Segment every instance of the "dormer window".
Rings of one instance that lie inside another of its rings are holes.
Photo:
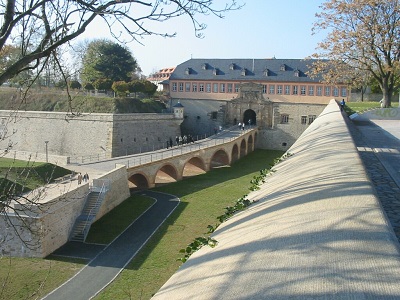
[[[270,72],[268,68],[267,67],[264,71],[264,76],[268,77]]]
[[[294,76],[297,77],[299,77],[300,76],[300,72],[297,68],[294,72]]]
[[[247,71],[246,68],[243,68],[241,71],[241,76],[246,76]]]
[[[203,71],[204,70],[207,70],[207,65],[205,62],[202,66]]]
[[[286,65],[284,64],[282,64],[280,68],[280,71],[286,71]]]
[[[233,63],[232,62],[229,66],[230,71],[231,70],[235,70],[235,64]]]
[[[190,68],[186,68],[185,71],[185,75],[190,75]]]
[[[213,71],[213,75],[218,75],[219,70],[217,69],[219,68],[214,68]]]

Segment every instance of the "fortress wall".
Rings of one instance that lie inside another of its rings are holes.
[[[48,161],[59,164],[67,164],[70,156],[72,161],[78,160],[81,156],[108,158],[152,150],[154,146],[161,148],[165,145],[167,138],[180,134],[180,124],[182,120],[174,118],[173,114],[84,114],[72,117],[66,113],[50,112],[22,112],[0,111],[0,136],[4,138],[0,139],[0,149],[10,149],[8,156],[23,159],[29,158],[31,154],[32,160],[41,161],[46,161],[46,141],[48,141],[47,147]]]
[[[67,113],[49,112],[22,112],[0,111],[0,122],[3,132],[6,132],[6,138],[0,141],[0,148],[5,149],[10,142],[12,145],[12,150],[43,154],[47,151],[45,141],[48,141],[47,150],[49,155],[68,156],[77,156],[94,154],[106,152],[109,157],[111,153],[112,120],[112,114],[90,114],[73,117],[70,117]]]
[[[13,214],[9,214],[7,218],[0,217],[0,252],[11,256],[34,257],[46,257],[67,242],[76,219],[81,213],[85,203],[86,197],[89,192],[89,184],[76,186],[74,181],[74,188],[67,183],[65,188],[66,192],[50,201],[39,206],[35,206],[30,205],[26,211],[26,216],[22,221],[28,223],[33,233],[22,223],[21,217],[17,217]],[[101,186],[102,182],[107,181],[111,182],[110,188],[105,197],[96,219],[98,219],[128,198],[130,194],[128,186],[126,167],[119,164],[117,168],[94,180],[93,183]],[[16,226],[14,228],[5,221],[7,220]],[[24,241],[28,241],[27,246],[22,242],[20,236]],[[18,227],[18,236],[14,229]],[[17,205],[20,210],[23,206]]]
[[[100,219],[103,216],[121,203],[129,197],[130,193],[128,185],[127,173],[125,165],[118,165],[115,169],[103,175],[97,179],[92,180],[94,185],[98,182],[97,186],[99,186],[103,180],[112,182],[110,188],[106,194],[102,206],[101,206],[97,215],[96,220]]]
[[[274,103],[273,112],[274,118],[273,123],[273,127],[265,129],[259,128],[258,137],[256,143],[256,148],[279,150],[285,151],[290,148],[309,126],[309,116],[314,116],[318,117],[327,105],[309,104],[279,103]],[[289,122],[285,124],[281,123],[281,114],[285,114],[289,115]],[[307,116],[307,124],[301,124],[301,116]]]
[[[174,140],[176,136],[181,134],[180,125],[182,123],[182,119],[177,119],[171,114],[152,114],[125,114],[113,115],[113,132],[112,145],[113,143],[112,157],[123,156],[131,154],[155,150],[166,148],[166,142],[170,137]]]
[[[76,218],[80,215],[87,195],[90,187],[86,184],[70,190],[66,186],[66,192],[51,201],[39,206],[30,206],[26,212],[27,216],[22,219],[29,224],[33,234],[28,230],[26,225],[22,224],[21,218],[9,213],[7,220],[18,226],[14,228],[5,222],[6,218],[0,217],[0,225],[1,231],[6,233],[4,242],[0,244],[0,251],[4,254],[15,256],[44,257],[48,255],[60,247],[67,242]],[[13,229],[18,227],[18,233],[24,241],[28,241],[33,247],[26,246],[17,235]]]

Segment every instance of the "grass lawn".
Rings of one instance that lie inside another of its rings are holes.
[[[250,181],[254,176],[259,174],[259,170],[269,167],[275,158],[280,157],[283,153],[279,151],[272,151],[258,150],[238,161],[230,167],[215,169],[205,174],[167,185],[156,190],[180,196],[181,203],[167,221],[150,240],[114,282],[94,299],[150,299],[177,269],[182,264],[176,260],[183,255],[178,252],[197,237],[205,235],[208,225],[214,225],[218,223],[216,217],[223,214],[225,207],[232,204],[244,195],[249,193]]]
[[[0,158],[0,191],[1,195],[5,191],[15,187],[17,193],[22,191],[26,192],[54,181],[54,179],[71,173],[71,171],[55,165],[47,163],[23,161],[6,158]]]
[[[348,115],[350,115],[354,113],[361,113],[367,110],[375,108],[380,108],[380,103],[378,102],[347,102],[346,105],[345,110]],[[392,101],[392,107],[399,107],[399,102],[397,101]]]

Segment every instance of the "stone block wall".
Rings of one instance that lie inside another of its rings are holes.
[[[327,105],[311,104],[278,103],[274,103],[273,108],[273,117],[272,128],[259,128],[259,132],[256,143],[256,148],[279,150],[285,151],[291,147],[294,143],[309,126],[309,118],[314,116],[318,117]],[[288,123],[281,123],[281,116],[284,114],[288,115],[289,119]],[[306,115],[307,119],[306,125],[301,123],[301,117]]]
[[[173,114],[84,114],[77,116],[71,116],[66,113],[52,112],[22,112],[0,111],[0,149],[9,149],[9,156],[23,159],[31,155],[37,161],[46,161],[46,150],[48,161],[59,164],[78,162],[92,158],[108,158],[143,152],[165,147],[167,138],[180,135],[180,124],[183,120],[175,118]]]
[[[67,242],[76,219],[81,213],[85,203],[86,197],[89,192],[89,184],[85,184],[78,186],[70,187],[66,193],[56,197],[50,201],[39,205],[32,205],[26,208],[26,213],[21,217],[11,213],[6,216],[4,215],[0,216],[0,253],[4,255],[35,257],[46,257]],[[126,166],[119,165],[117,168],[109,172],[94,180],[96,183],[105,182],[109,182],[109,188],[102,205],[98,213],[96,220],[108,212],[128,198],[130,194],[128,186]],[[23,222],[29,223],[29,227],[23,224]],[[17,236],[14,227],[19,231]],[[10,222],[16,226],[10,226]]]

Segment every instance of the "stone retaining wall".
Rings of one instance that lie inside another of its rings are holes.
[[[0,111],[0,149],[8,149],[9,156],[23,159],[30,156],[36,161],[47,161],[59,164],[65,164],[69,162],[75,162],[83,157],[91,157],[109,158],[151,150],[155,147],[161,148],[166,146],[165,142],[169,138],[180,134],[180,124],[183,120],[175,118],[173,114],[157,114],[153,113],[143,114],[85,114],[74,116],[58,112],[26,112]]]
[[[84,205],[86,197],[90,190],[89,184],[85,184],[77,186],[75,180],[65,183],[66,192],[61,195],[54,197],[51,201],[38,205],[31,205],[24,207],[20,205],[16,207],[25,211],[22,215],[18,216],[12,213],[0,217],[0,252],[7,255],[16,256],[39,257],[45,257],[53,252],[67,242],[76,218],[80,215]],[[129,191],[127,177],[127,172],[125,166],[118,165],[115,169],[94,180],[94,184],[105,182],[109,182],[109,189],[101,206],[96,219],[98,219],[129,197]],[[47,189],[57,188],[57,186],[48,186]],[[19,230],[17,236],[15,229]]]

